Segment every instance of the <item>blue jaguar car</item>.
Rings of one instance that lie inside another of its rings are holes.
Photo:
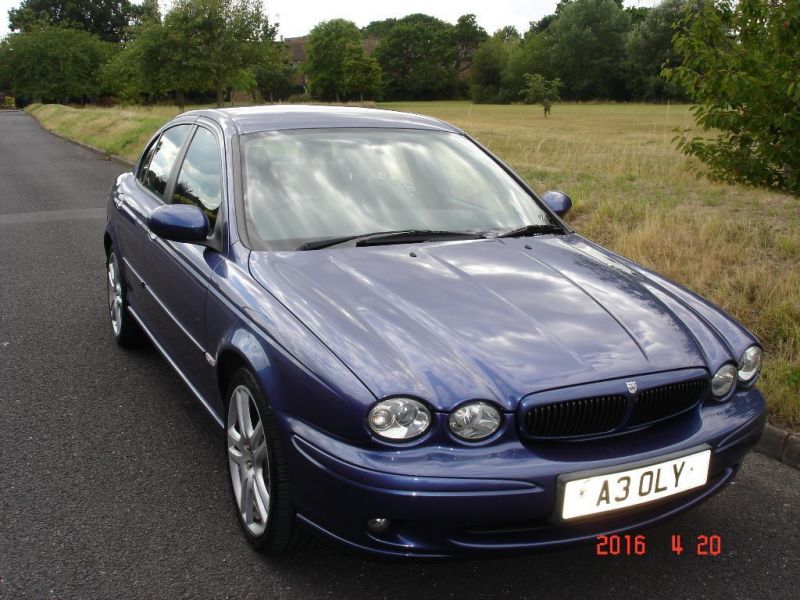
[[[674,283],[583,238],[562,221],[572,202],[560,191],[537,196],[520,177],[463,131],[433,118],[385,110],[295,106],[191,111],[168,122],[150,141],[133,171],[119,176],[110,193],[105,237],[110,320],[116,341],[125,347],[147,336],[224,431],[233,502],[244,534],[254,548],[274,555],[291,549],[309,534],[373,555],[425,558],[522,552],[592,539],[599,535],[643,528],[697,505],[730,483],[765,425],[765,403],[755,385],[762,363],[762,348],[750,332],[715,306]]]

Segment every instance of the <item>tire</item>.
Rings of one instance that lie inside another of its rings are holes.
[[[248,542],[258,551],[268,555],[275,556],[292,551],[309,541],[309,536],[296,524],[286,457],[280,442],[274,414],[267,404],[256,379],[249,370],[240,367],[231,378],[226,395],[226,445],[232,497],[239,523]]]
[[[112,331],[117,344],[123,347],[133,347],[141,340],[141,330],[128,312],[127,289],[119,267],[119,262],[115,251],[113,247],[109,249],[106,264],[106,274],[108,306]]]

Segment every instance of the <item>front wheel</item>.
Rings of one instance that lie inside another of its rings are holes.
[[[236,372],[229,383],[227,394],[226,443],[232,494],[240,524],[247,539],[256,549],[267,554],[276,555],[295,548],[306,536],[295,523],[288,471],[285,456],[279,440],[277,427],[273,413],[266,404],[255,377],[247,370],[242,368]]]

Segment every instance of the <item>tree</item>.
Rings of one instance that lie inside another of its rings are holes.
[[[306,59],[303,64],[302,69],[309,79],[309,90],[312,96],[325,100],[335,99],[337,103],[345,92],[344,85],[344,63],[352,47],[361,47],[361,34],[357,26],[350,21],[342,19],[334,19],[319,23],[310,33],[305,47]]]
[[[296,70],[291,61],[291,56],[285,44],[271,40],[265,40],[262,46],[261,57],[254,70],[257,86],[264,99],[268,98],[270,102],[287,97],[293,91],[296,74]]]
[[[556,7],[555,12],[555,16],[560,16],[565,7],[573,3],[576,0],[559,0]],[[613,0],[622,8],[623,0]]]
[[[563,85],[560,79],[546,80],[542,74],[524,74],[525,86],[523,97],[526,103],[531,104],[542,103],[545,119],[550,115],[552,104],[560,101],[559,91]]]
[[[263,12],[260,0],[179,0],[163,20],[169,42],[177,46],[176,51],[184,54],[175,60],[188,63],[192,67],[191,80],[198,74],[193,67],[204,73],[216,95],[217,106],[223,106],[225,87],[242,78],[242,71],[256,64],[259,60],[260,43],[266,35],[270,40],[275,34],[275,28],[270,26]],[[186,52],[197,52],[193,57]]]
[[[629,17],[615,0],[575,0],[561,7],[559,16],[546,30],[551,40],[550,59],[565,85],[565,94],[574,99],[604,98],[622,99],[626,95],[622,67],[624,56],[624,42],[629,26]]]
[[[343,87],[345,93],[349,95],[358,95],[362,103],[365,95],[374,96],[379,90],[381,78],[381,71],[380,66],[376,59],[366,55],[360,46],[354,46],[349,49],[343,65],[344,76]]]
[[[41,102],[62,102],[90,100],[97,100],[103,90],[98,73],[101,65],[109,58],[112,46],[90,33],[64,27],[46,26],[23,34],[19,33],[9,35],[2,46],[0,61],[3,78],[8,80],[16,97],[23,100]]]
[[[397,22],[397,19],[393,18],[388,18],[383,20],[370,22],[366,27],[362,28],[361,32],[364,38],[376,38],[381,39],[385,38]]]
[[[650,7],[624,7],[624,10],[628,16],[630,25],[634,27],[638,25],[644,21],[653,9]],[[669,0],[662,0],[661,4],[668,1]]]
[[[471,92],[473,103],[494,103],[503,104],[511,102],[514,98],[506,89],[506,76],[510,52],[509,47],[516,42],[505,42],[502,37],[492,37],[479,47],[473,57],[473,62],[471,72]]]
[[[497,30],[492,34],[492,38],[497,39],[504,42],[513,42],[520,41],[521,37],[518,31],[515,26],[511,25],[509,26],[505,26]]]
[[[9,42],[10,36],[1,40],[0,41],[0,90],[7,91],[12,89],[10,66],[9,64],[10,54]]]
[[[143,6],[132,30],[135,34],[102,70],[102,78],[115,96],[124,101],[151,100],[172,93],[182,111],[185,107],[187,93],[215,93],[218,107],[222,105],[225,87],[236,86],[242,89],[254,89],[258,84],[258,66],[265,67],[264,52],[265,45],[274,45],[275,27],[269,24],[257,0],[179,0],[161,22],[155,1]],[[261,72],[261,84],[271,77],[273,82],[264,85],[274,91],[275,78]]]
[[[661,75],[662,68],[677,66],[679,60],[672,44],[672,39],[675,29],[682,17],[686,0],[665,0],[661,4],[649,11],[643,21],[634,27],[628,34],[625,46],[627,56],[625,61],[627,86],[632,97],[645,100],[686,99],[686,94],[679,85],[666,81]]]
[[[134,4],[132,7],[133,25],[138,26],[155,23],[161,23],[162,20],[158,0],[143,0],[141,4]]]
[[[686,154],[696,156],[709,167],[711,176],[721,180],[769,187],[800,196],[800,56],[797,48],[800,37],[800,4],[795,0],[703,0],[687,5],[674,44],[683,59],[680,65],[665,72],[669,79],[682,85],[687,91],[694,104],[691,109],[697,123],[707,132],[714,131],[711,137],[690,137],[688,131],[678,138],[678,148]]]
[[[529,29],[526,35],[533,35],[542,33],[546,31],[550,26],[557,18],[557,14],[550,14],[544,16],[538,21],[531,21]]]
[[[455,91],[457,79],[456,62],[456,49],[453,43],[453,25],[424,14],[412,14],[398,20],[376,49],[374,54],[382,69],[382,86],[384,99],[438,99],[452,97]]]
[[[510,48],[507,70],[504,77],[506,92],[511,99],[519,99],[525,85],[524,74],[529,73],[540,73],[549,79],[557,76],[557,69],[552,63],[552,40],[548,31],[536,34],[527,34],[523,40]]]
[[[192,36],[186,29],[185,16],[172,11],[165,16],[163,24],[154,23],[143,28],[133,43],[134,48],[133,53],[140,61],[140,71],[143,83],[143,93],[153,96],[158,96],[171,92],[175,94],[176,104],[184,111],[186,93],[193,90],[207,91],[212,88],[213,83],[206,67],[206,58],[203,54],[203,48],[198,36]]]
[[[8,12],[10,31],[30,31],[44,24],[53,25],[65,25],[97,35],[103,40],[110,42],[119,42],[125,39],[127,27],[131,24],[138,9],[131,5],[130,0],[23,0],[19,7]]]
[[[159,74],[155,72],[160,63],[160,58],[153,66],[144,64],[143,48],[146,43],[153,40],[152,31],[142,35],[149,27],[156,27],[159,33],[162,22],[160,10],[157,0],[145,0],[140,4],[133,4],[133,20],[127,31],[128,40],[118,45],[111,59],[101,67],[100,78],[105,89],[118,100],[124,103],[137,104],[154,99],[164,94],[163,85],[158,85]],[[147,77],[145,71],[149,71],[150,77]],[[163,36],[159,36],[159,43]]]
[[[126,104],[138,104],[146,99],[149,86],[142,73],[142,59],[140,53],[140,44],[134,41],[114,53],[113,57],[102,66],[100,72],[100,78],[105,89],[118,100]]]
[[[472,64],[472,59],[474,54],[478,48],[489,36],[484,29],[478,25],[475,14],[467,14],[459,17],[453,31],[453,39],[456,49],[456,66],[459,72],[469,69]]]

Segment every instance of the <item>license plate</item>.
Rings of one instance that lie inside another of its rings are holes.
[[[563,489],[561,517],[566,520],[617,510],[658,500],[685,491],[705,485],[707,481],[711,450],[704,450],[696,453],[644,466],[624,469],[592,476],[591,471],[566,482]]]

